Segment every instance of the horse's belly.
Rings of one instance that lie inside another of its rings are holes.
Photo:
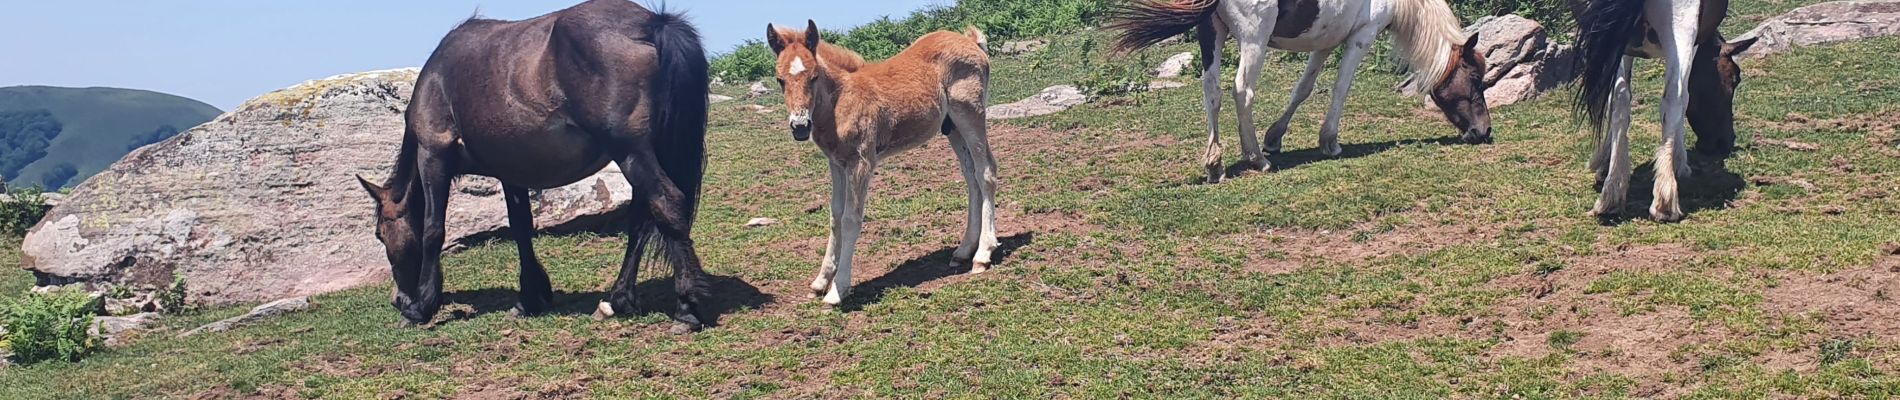
[[[565,124],[538,129],[525,129],[515,132],[482,132],[463,135],[463,148],[472,160],[469,170],[477,174],[494,177],[506,183],[534,189],[547,189],[569,184],[595,174],[610,161],[610,156],[600,146],[595,136],[570,125]]]

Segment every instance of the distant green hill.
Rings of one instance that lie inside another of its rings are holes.
[[[36,184],[66,186],[75,185],[114,162],[137,147],[164,139],[216,117],[222,111],[205,103],[182,97],[149,91],[113,88],[71,88],[36,86],[0,87],[0,153],[0,172],[10,184],[23,186]]]

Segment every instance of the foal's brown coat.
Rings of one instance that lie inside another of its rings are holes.
[[[767,41],[778,55],[777,75],[783,87],[794,139],[815,141],[831,162],[833,227],[827,254],[811,288],[829,304],[840,304],[850,289],[851,261],[863,221],[863,210],[876,163],[889,156],[921,145],[939,133],[947,136],[956,152],[969,189],[970,205],[969,222],[963,242],[954,257],[972,262],[972,272],[986,270],[996,245],[994,222],[995,165],[987,141],[985,122],[989,60],[983,48],[983,34],[972,27],[962,34],[944,31],[927,34],[890,60],[866,65],[854,52],[819,41],[816,24],[810,21],[804,33],[768,26]]]

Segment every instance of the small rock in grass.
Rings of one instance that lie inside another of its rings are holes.
[[[177,337],[187,337],[207,332],[221,332],[270,317],[309,309],[314,306],[306,296],[282,299],[254,307],[251,311],[245,314],[205,325],[180,334]]]
[[[780,221],[776,219],[767,217],[755,217],[746,222],[744,226],[748,228],[754,228],[778,224]]]

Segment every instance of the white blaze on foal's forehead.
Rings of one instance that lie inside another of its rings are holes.
[[[789,67],[789,74],[794,75],[800,74],[806,70],[806,67],[802,60],[802,57],[794,57]]]

